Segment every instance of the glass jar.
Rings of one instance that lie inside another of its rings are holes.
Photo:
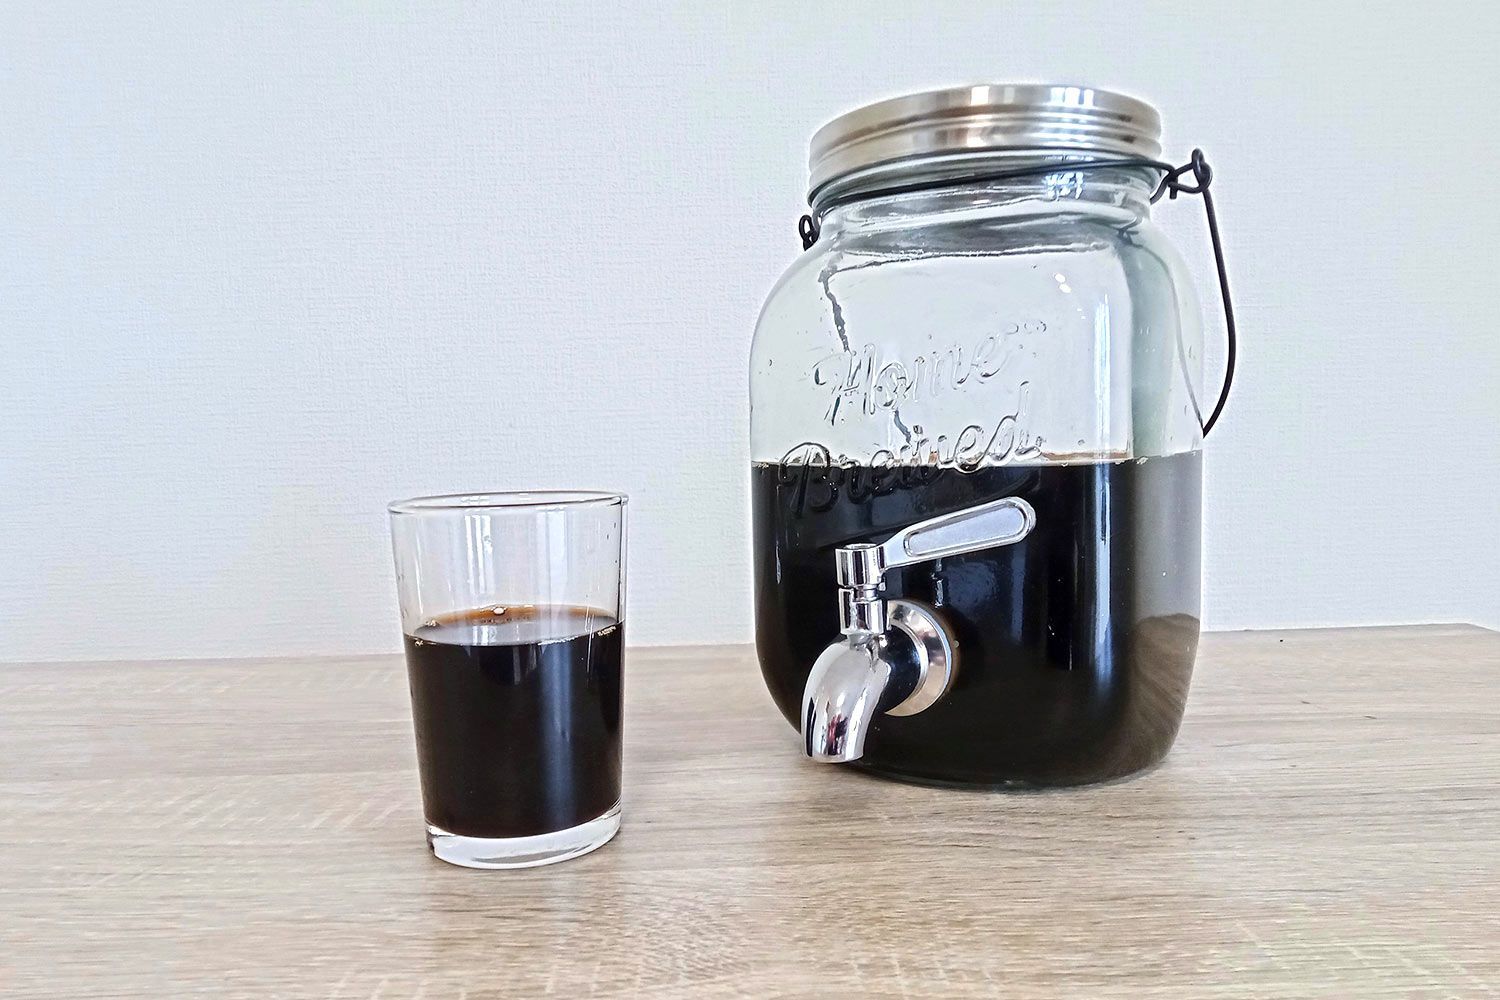
[[[1151,197],[1163,174],[1141,163],[1159,156],[1159,117],[1141,101],[1095,89],[988,85],[913,95],[861,108],[825,126],[812,140],[810,205],[815,239],[770,292],[756,328],[750,366],[756,641],[762,671],[778,708],[804,731],[808,753],[912,781],[979,786],[1076,784],[1112,778],[1149,766],[1166,754],[1180,724],[1199,637],[1201,459],[1204,407],[1200,308],[1184,261],[1151,222]],[[987,505],[1010,498],[1008,528],[981,523]],[[933,544],[911,548],[924,529]]]

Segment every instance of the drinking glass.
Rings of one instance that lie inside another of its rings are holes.
[[[447,862],[473,868],[519,868],[552,863],[585,854],[609,842],[620,826],[623,615],[626,496],[604,492],[548,491],[419,497],[389,504],[395,564],[427,834],[433,855]]]

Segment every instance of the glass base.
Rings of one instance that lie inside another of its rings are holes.
[[[599,848],[612,839],[620,828],[621,807],[617,802],[608,812],[593,820],[565,830],[533,836],[508,838],[480,838],[457,835],[432,825],[427,826],[429,846],[438,859],[458,866],[481,869],[516,869],[546,865],[581,856]]]

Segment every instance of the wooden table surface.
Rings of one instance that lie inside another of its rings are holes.
[[[398,657],[0,666],[0,997],[308,996],[321,998],[602,996],[703,997],[1472,997],[1500,992],[1500,634],[1466,626],[1222,634],[1206,637],[1184,728],[1168,762],[1142,777],[1101,787],[1041,793],[970,793],[901,785],[801,759],[795,736],[773,709],[747,647],[636,649],[628,655],[625,827],[614,843],[578,861],[520,872],[473,872],[432,860],[423,843],[404,674]]]

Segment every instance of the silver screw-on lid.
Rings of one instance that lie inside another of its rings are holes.
[[[1147,103],[1115,92],[1085,87],[1038,84],[988,84],[931,91],[880,101],[841,115],[818,130],[810,143],[810,194],[837,179],[857,171],[898,161],[997,150],[1060,150],[1157,158],[1160,154],[1160,115]]]

